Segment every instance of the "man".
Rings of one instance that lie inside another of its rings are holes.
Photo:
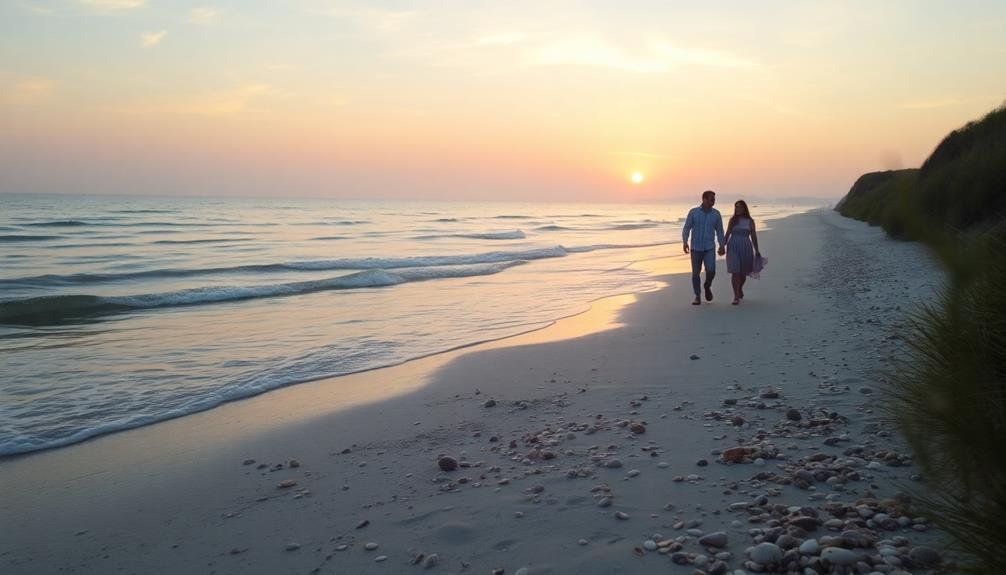
[[[691,305],[700,305],[700,275],[701,267],[705,265],[706,277],[704,285],[706,301],[713,301],[713,295],[711,285],[715,276],[716,254],[725,255],[723,223],[720,212],[713,208],[715,201],[715,193],[710,190],[703,192],[701,206],[691,209],[685,221],[683,232],[683,249],[685,254],[691,253],[692,281],[695,298]],[[718,240],[719,246],[718,252],[714,251],[715,247],[714,239]],[[691,248],[689,248],[689,236],[691,232]]]

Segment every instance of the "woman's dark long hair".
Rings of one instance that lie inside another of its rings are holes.
[[[728,225],[732,227],[737,223],[739,217],[744,217],[752,220],[752,226],[754,222],[752,218],[751,218],[748,206],[744,200],[738,200],[735,204],[735,214],[731,218]],[[742,208],[742,213],[737,215],[736,211],[736,207],[739,206]]]

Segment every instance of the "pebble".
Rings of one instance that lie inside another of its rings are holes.
[[[851,550],[845,549],[838,547],[828,547],[822,550],[820,557],[834,565],[851,565],[855,563],[859,560],[859,555]]]
[[[616,511],[614,515],[616,519],[623,520],[628,520],[630,516],[627,514],[621,511]]]
[[[285,550],[288,551],[295,551],[299,549],[300,549],[301,545],[299,543],[291,542],[286,545]]]
[[[696,360],[700,359],[700,356],[696,354],[692,354],[690,357],[691,360]]]
[[[708,460],[704,459],[701,459],[696,462],[697,467],[698,466],[703,467],[708,465]]]
[[[722,531],[719,531],[710,533],[703,536],[699,539],[699,543],[704,546],[722,548],[727,546],[728,542],[728,537],[726,533]]]
[[[634,477],[638,476],[641,472],[637,469],[632,469],[634,470],[630,470],[627,474],[628,477]]]
[[[530,575],[531,572],[529,567],[520,567],[515,573],[515,575]]]
[[[425,557],[422,563],[422,565],[425,569],[429,569],[436,566],[439,562],[439,554],[434,553]]]
[[[452,457],[448,456],[443,456],[438,459],[437,463],[441,470],[446,471],[453,471],[458,468],[458,463],[456,459]]]
[[[377,549],[379,547],[378,543],[374,542],[369,542],[365,544],[364,548],[368,551]]]
[[[578,540],[578,544],[582,546],[586,546],[589,543],[587,539],[584,539],[582,538]]]
[[[792,409],[787,410],[786,415],[787,419],[793,421],[801,421],[802,417],[801,413],[796,409]]]
[[[782,559],[783,553],[780,547],[772,543],[764,542],[748,549],[748,554],[752,561],[765,565],[779,563]]]
[[[385,555],[381,555],[376,557],[375,558],[374,562],[382,562],[387,560],[389,558]]]
[[[493,399],[489,399],[484,402],[483,407],[486,408],[491,408],[496,406],[497,402]]]
[[[820,549],[820,545],[816,539],[808,539],[799,545],[799,552],[804,555],[817,555]]]
[[[606,468],[619,468],[623,465],[620,460],[616,458],[612,458],[607,460],[604,464]]]
[[[630,431],[635,434],[642,434],[646,432],[646,427],[642,423],[634,422],[629,425]]]
[[[655,541],[651,540],[646,540],[643,544],[644,548],[649,551],[653,551],[657,549],[657,544]]]

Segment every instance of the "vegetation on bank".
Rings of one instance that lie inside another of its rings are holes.
[[[892,236],[925,242],[946,266],[948,281],[938,300],[917,311],[911,318],[911,333],[902,334],[909,346],[906,355],[891,366],[883,409],[905,436],[925,477],[926,491],[916,494],[916,503],[952,538],[956,547],[971,561],[967,568],[976,573],[1006,573],[1006,431],[1006,105],[946,136],[920,168],[863,175],[836,208],[841,214],[882,226]]]

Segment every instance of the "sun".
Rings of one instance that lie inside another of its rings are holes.
[[[640,172],[633,172],[630,178],[633,184],[641,184],[645,179],[644,175]]]

